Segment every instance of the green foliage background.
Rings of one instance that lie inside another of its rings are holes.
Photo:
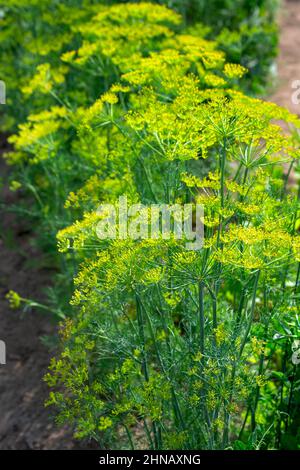
[[[241,64],[248,68],[249,72],[244,81],[244,87],[256,94],[264,93],[268,81],[275,72],[271,70],[277,55],[278,45],[278,28],[276,18],[280,1],[276,0],[171,0],[157,0],[152,2],[165,5],[178,11],[183,17],[187,25],[192,25],[196,23],[200,23],[208,27],[206,37],[217,41],[220,49],[225,51],[229,61]]]

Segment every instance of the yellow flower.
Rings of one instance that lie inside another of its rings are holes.
[[[263,387],[267,382],[267,378],[263,375],[257,375],[255,378],[256,382],[259,387]]]
[[[37,90],[43,93],[49,93],[52,89],[54,85],[58,85],[64,82],[66,73],[67,73],[68,69],[66,66],[62,66],[56,69],[51,69],[51,65],[48,63],[38,65],[37,69],[37,73],[33,77],[29,83],[29,84],[23,87],[22,90],[25,95],[30,95]]]
[[[10,184],[9,189],[14,192],[15,191],[16,191],[22,187],[21,183],[15,180],[12,180]]]
[[[225,332],[225,327],[224,323],[222,323],[217,326],[214,331],[217,345],[219,346],[226,341],[227,335],[226,330]]]
[[[238,64],[227,63],[224,67],[224,73],[227,77],[231,79],[236,78],[240,78],[244,76],[247,72],[248,70],[244,67]]]
[[[160,282],[162,280],[163,276],[163,272],[162,268],[158,267],[157,268],[153,268],[151,269],[145,273],[143,282],[146,284],[156,284]]]
[[[118,103],[118,98],[116,94],[111,92],[106,92],[108,93],[104,93],[101,98],[103,102],[110,104],[114,104]]]
[[[259,355],[263,354],[265,347],[265,342],[261,340],[260,341],[256,336],[252,337],[250,341],[251,343],[251,347],[254,352]]]
[[[11,308],[14,309],[18,309],[20,306],[23,299],[19,295],[18,293],[12,290],[11,290],[6,294],[6,298],[9,302]]]
[[[194,355],[193,360],[193,361],[198,362],[202,360],[203,356],[203,355],[200,351],[195,354],[197,355]]]
[[[107,429],[112,426],[113,422],[112,421],[109,417],[101,417],[99,421],[98,429],[101,431],[103,431]]]

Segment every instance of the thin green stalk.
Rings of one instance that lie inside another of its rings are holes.
[[[173,402],[174,414],[176,418],[180,423],[182,429],[185,429],[185,427],[178,401],[176,395],[172,382],[166,371],[159,349],[156,339],[151,319],[146,309],[141,302],[141,304],[146,315],[146,317],[149,327],[151,336],[155,349],[158,360],[158,361],[163,372],[163,373],[170,384],[171,386],[172,400]]]
[[[213,327],[214,331],[216,329],[218,325],[217,314],[217,298],[215,294],[211,288],[206,284],[206,286],[210,295],[212,299],[212,313]]]
[[[145,380],[147,383],[149,380],[149,374],[148,367],[146,350],[145,345],[145,339],[144,324],[142,308],[140,299],[138,295],[139,294],[136,294],[137,316],[138,323],[139,329],[139,333],[141,342],[142,350],[142,361],[143,363],[142,368]],[[159,438],[156,425],[153,421],[152,425],[155,442],[155,448],[157,449],[160,447]]]
[[[135,450],[135,447],[133,442],[132,437],[127,425],[123,423],[123,425],[125,429],[128,439],[131,449],[131,450]]]
[[[244,286],[242,289],[239,305],[236,319],[234,329],[234,337],[235,337],[240,326],[241,319],[242,313],[244,306],[246,295],[245,297],[245,292],[246,290]]]
[[[260,388],[258,384],[256,388],[254,402],[251,415],[251,424],[252,432],[254,432],[256,427],[256,413],[260,395]],[[264,362],[265,357],[264,353],[261,353],[259,361],[258,375],[262,375]]]
[[[259,385],[257,385],[255,393],[254,405],[253,406],[251,423],[252,428],[253,433],[256,427],[256,413],[260,395],[260,389]],[[265,353],[263,350],[260,355],[259,362],[258,375],[262,375],[265,358]],[[268,310],[268,305],[267,307],[268,302],[266,289],[265,282],[264,284],[264,295],[263,293],[264,301],[264,313],[266,314]],[[263,337],[263,341],[265,342],[268,336],[268,330],[271,317],[268,317],[270,318],[266,321],[265,326]]]
[[[290,165],[287,173],[284,179],[284,183],[282,191],[281,199],[283,199],[284,195],[285,195],[289,178],[293,167],[296,160],[292,160],[291,164]]]
[[[246,332],[242,343],[240,349],[239,354],[240,358],[242,354],[245,346],[247,342],[250,331],[252,326],[254,315],[256,300],[257,290],[260,273],[259,269],[256,274],[254,283],[251,308],[250,315],[250,316]]]
[[[226,136],[223,141],[223,150],[220,155],[220,177],[221,175],[220,181],[221,189],[220,187],[221,195],[221,205],[222,209],[224,207],[225,189],[225,176],[226,156],[226,147],[227,143]]]
[[[246,413],[242,426],[242,427],[239,433],[238,440],[241,440],[246,424],[248,419],[249,413],[249,408],[248,406]]]
[[[281,443],[281,421],[282,423],[281,414],[281,410],[283,409],[284,395],[284,382],[282,381],[281,383],[279,399],[279,404],[277,407],[279,415],[277,424],[276,437],[276,446],[279,450],[280,449]],[[286,340],[285,345],[284,354],[282,368],[282,373],[285,374],[286,370],[286,366],[288,354],[288,343]]]
[[[294,388],[296,376],[296,372],[297,368],[296,364],[294,364],[293,369],[293,371],[291,380],[290,391],[288,400],[287,413],[285,426],[287,432],[288,427],[291,409],[292,400],[293,398]]]
[[[201,359],[201,372],[203,375],[203,364],[205,349],[205,325],[204,302],[204,289],[205,285],[203,281],[202,280],[199,284],[199,329],[200,329],[199,333],[199,337],[200,351],[202,356]],[[205,406],[204,411],[205,416],[207,423],[208,429],[211,429],[211,426],[209,413],[206,407]],[[201,392],[202,398],[204,400],[205,391],[204,387]]]
[[[225,178],[226,156],[226,138],[224,138],[222,151],[220,153],[219,163],[220,173],[220,194],[221,206],[222,210],[224,208],[225,192]],[[223,230],[223,225],[222,216],[220,213],[219,218],[219,223],[217,239],[217,246],[218,248],[220,244],[220,240]]]
[[[258,270],[255,276],[253,291],[252,298],[252,302],[250,314],[250,317],[245,335],[239,352],[238,359],[240,359],[242,355],[245,345],[246,345],[251,328],[254,316],[255,307],[257,291],[259,277],[261,272]],[[230,417],[229,413],[225,410],[225,415],[223,435],[223,445],[224,449],[228,444],[229,436],[229,429]],[[237,363],[235,362],[232,369],[231,378],[230,395],[228,400],[229,404],[232,402],[233,393],[236,370]],[[240,309],[242,309],[243,303],[244,302],[240,302]]]
[[[203,356],[204,356],[205,348],[205,326],[204,305],[204,284],[202,280],[199,284],[199,337],[200,351],[202,355]]]
[[[142,366],[144,377],[146,381],[149,381],[149,377],[147,359],[146,351],[145,346],[145,340],[144,325],[142,311],[140,299],[138,295],[136,295],[137,315],[140,339],[142,344],[141,343],[142,349],[142,356],[143,366]]]
[[[155,446],[154,445],[152,437],[149,429],[145,418],[143,420],[145,430],[150,444],[151,449],[154,449]]]
[[[299,261],[298,266],[295,285],[294,291],[296,295],[296,293],[299,285],[300,275],[300,263]]]

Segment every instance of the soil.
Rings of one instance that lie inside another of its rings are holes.
[[[292,102],[292,95],[296,90],[292,88],[293,81],[300,80],[300,0],[285,0],[280,11],[279,18],[281,28],[280,43],[280,51],[277,63],[277,77],[275,85],[275,91],[268,99],[276,103],[281,106],[285,107],[294,113],[300,115],[300,104],[296,104]]]
[[[53,334],[56,328],[50,317],[39,315],[35,312],[23,312],[10,310],[4,295],[11,289],[26,297],[37,299],[41,298],[44,287],[49,285],[51,274],[47,268],[43,268],[43,255],[32,245],[33,235],[28,228],[24,227],[24,223],[5,211],[1,211],[0,226],[0,291],[0,340],[5,341],[7,350],[7,365],[0,365],[0,449],[65,449],[90,448],[84,444],[79,444],[73,439],[71,430],[57,427],[44,405],[48,392],[42,378],[47,369],[52,352],[41,342],[42,337]],[[300,114],[300,106],[292,103],[292,82],[300,79],[300,1],[293,0],[285,2],[280,14],[281,29],[280,54],[278,61],[278,82],[275,93],[269,99],[289,109],[296,114]],[[9,206],[18,197],[4,186],[3,195],[5,205]],[[8,171],[3,160],[0,159],[0,174],[4,181]],[[0,149],[0,154],[5,148],[5,142]]]
[[[50,317],[39,314],[35,311],[22,312],[10,309],[5,296],[10,289],[14,290],[24,297],[41,300],[43,296],[43,290],[50,282],[50,272],[47,268],[43,268],[43,255],[34,247],[32,231],[22,221],[4,209],[1,210],[0,231],[0,338],[6,345],[6,364],[0,366],[0,449],[72,449],[79,446],[72,438],[72,432],[64,428],[59,428],[50,417],[49,410],[44,407],[48,392],[47,387],[42,380],[49,364],[50,356],[54,354],[43,343],[41,338],[53,335],[56,327],[51,321]],[[5,184],[2,193],[2,200],[7,208],[16,202],[18,196],[11,192]],[[0,163],[1,178],[5,181],[8,169],[1,158]],[[0,152],[6,151],[4,139]]]

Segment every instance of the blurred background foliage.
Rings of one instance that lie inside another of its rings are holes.
[[[199,31],[203,30],[206,38],[218,41],[220,49],[226,52],[228,61],[240,64],[248,68],[249,72],[244,80],[244,85],[247,91],[257,94],[263,94],[270,78],[274,73],[274,63],[278,50],[278,26],[276,21],[280,0],[154,0],[153,3],[163,4],[179,12],[183,17],[187,26],[198,24]],[[207,28],[202,29],[201,24]],[[113,0],[110,3],[117,3]]]

